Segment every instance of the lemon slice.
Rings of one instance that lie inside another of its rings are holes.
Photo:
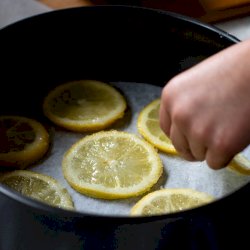
[[[8,186],[18,192],[24,195],[49,205],[67,209],[74,209],[73,203],[69,194],[66,189],[62,187],[58,181],[51,177],[46,175],[25,170],[18,170],[7,173],[0,176],[0,182]]]
[[[191,189],[182,189],[175,188],[171,189],[163,189],[150,193],[137,202],[132,208],[130,213],[134,216],[147,216],[158,215],[177,212],[197,207],[211,202],[215,199],[208,194]]]
[[[17,116],[0,116],[0,166],[24,168],[28,166],[43,157],[47,151],[49,146],[49,136],[45,128],[40,123],[35,120],[29,118]]]
[[[238,153],[229,164],[228,167],[233,170],[245,175],[250,175],[250,162],[242,153]]]
[[[77,81],[66,83],[57,87],[49,93],[47,97],[45,98],[43,107],[44,113],[51,121],[60,126],[73,131],[79,132],[100,130],[106,128],[118,119],[123,117],[126,106],[126,102],[123,96],[113,87],[105,83],[92,80],[80,80],[82,81]]]
[[[62,164],[64,176],[72,187],[81,193],[94,197],[108,199],[125,198],[141,194],[149,190],[158,180],[162,173],[163,169],[162,163],[159,156],[154,148],[148,143],[135,135],[126,132],[112,131],[101,131],[93,134],[82,139],[72,146],[65,155]]]
[[[160,128],[159,117],[160,99],[156,99],[149,104],[144,108],[141,111],[138,117],[137,126],[139,133],[149,142],[156,147],[162,151],[166,153],[177,154],[177,152],[170,140]]]

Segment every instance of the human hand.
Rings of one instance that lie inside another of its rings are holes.
[[[230,47],[209,58],[188,70],[178,75],[167,83],[162,92],[160,112],[160,123],[163,130],[170,138],[176,149],[182,157],[188,160],[206,160],[209,166],[214,169],[218,169],[227,165],[230,160],[250,143],[250,41],[245,41]]]

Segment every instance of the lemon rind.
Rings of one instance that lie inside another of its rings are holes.
[[[19,120],[28,124],[32,127],[36,135],[35,141],[31,143],[26,146],[24,150],[15,152],[1,153],[0,154],[0,165],[8,167],[17,167],[21,169],[23,169],[27,167],[33,163],[41,159],[45,154],[48,150],[49,146],[49,135],[47,131],[41,123],[33,119],[25,117],[19,116],[1,116],[0,119],[8,119]]]
[[[139,114],[137,122],[137,127],[139,132],[144,138],[146,140],[157,148],[163,152],[176,155],[177,154],[178,154],[176,150],[173,145],[167,144],[161,141],[156,137],[151,134],[148,130],[146,125],[145,124],[145,120],[148,116],[147,115],[160,101],[160,99],[158,98],[151,102],[142,109]]]
[[[189,188],[165,188],[150,193],[146,195],[135,204],[130,210],[130,215],[133,216],[142,216],[142,211],[145,206],[150,204],[152,200],[153,200],[158,197],[163,196],[170,196],[173,194],[181,194],[190,195],[191,197],[195,197],[201,200],[202,204],[203,205],[211,202],[214,201],[214,197],[206,193],[202,192]]]
[[[7,179],[11,177],[20,176],[28,178],[35,178],[43,181],[47,183],[48,183],[51,188],[52,189],[56,191],[56,192],[59,196],[61,200],[61,204],[56,207],[68,209],[73,209],[74,207],[72,199],[69,193],[68,192],[57,180],[50,176],[43,174],[27,170],[15,170],[10,172],[5,173],[0,176],[0,182],[2,182]]]

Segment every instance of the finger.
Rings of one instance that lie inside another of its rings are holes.
[[[209,167],[216,170],[226,167],[229,163],[232,160],[233,156],[227,154],[223,154],[216,150],[213,150],[211,149],[206,152],[206,161]]]
[[[192,138],[188,140],[189,142],[190,149],[192,154],[197,161],[201,161],[205,160],[206,156],[206,153],[207,149],[201,141],[197,139]]]
[[[172,125],[170,129],[170,138],[174,146],[181,156],[185,159],[189,161],[194,161],[195,159],[195,158],[192,154],[190,150],[188,142],[186,138],[175,125]]]
[[[161,103],[159,113],[160,126],[164,133],[168,136],[170,136],[170,130],[171,124],[171,120],[167,110],[166,109],[164,103],[163,105],[163,101],[161,101]]]

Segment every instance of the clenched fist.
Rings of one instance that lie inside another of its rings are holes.
[[[250,144],[250,39],[232,46],[214,55],[193,67],[176,76],[167,83],[162,92],[160,112],[160,123],[163,130],[170,138],[176,149],[185,159],[193,161],[195,160],[200,161],[206,160],[209,166],[214,169],[218,169],[224,167],[234,156]]]

